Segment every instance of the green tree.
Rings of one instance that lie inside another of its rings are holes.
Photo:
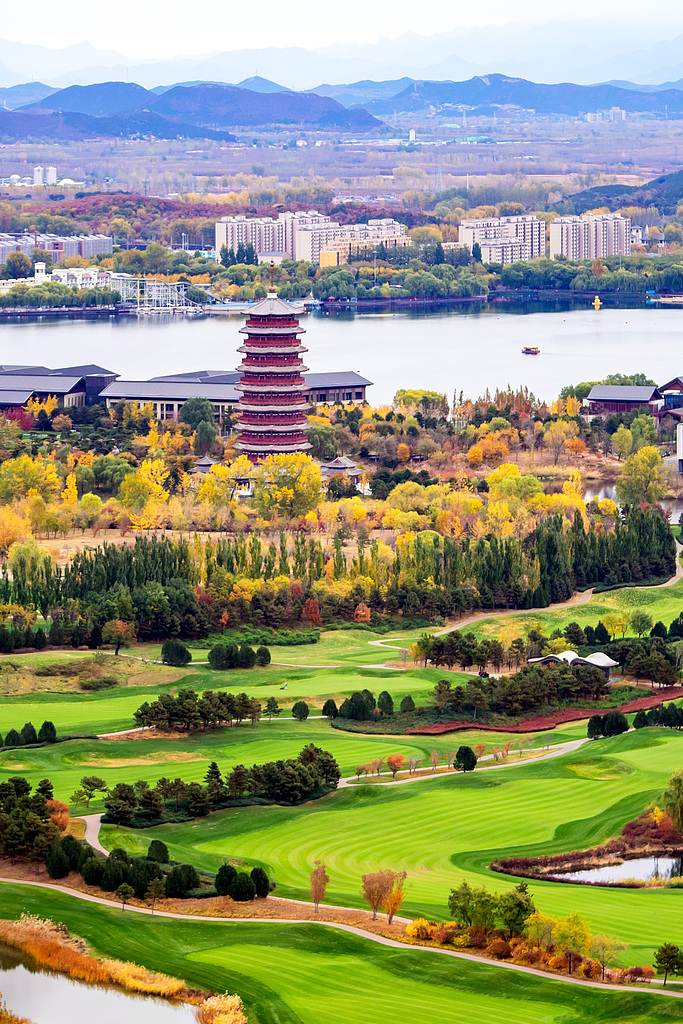
[[[57,737],[56,729],[53,722],[45,720],[41,726],[37,738],[40,743],[53,743],[56,741]]]
[[[86,776],[81,778],[80,783],[82,788],[85,793],[88,807],[96,792],[106,792],[108,788],[106,781],[100,777],[96,776]]]
[[[471,747],[464,745],[458,748],[454,762],[455,767],[465,772],[472,771],[476,768],[477,758]]]
[[[267,699],[264,711],[268,716],[270,721],[273,715],[278,716],[281,714],[282,710],[279,705],[277,699],[271,696]]]
[[[161,878],[153,878],[147,887],[145,894],[145,899],[151,903],[151,910],[153,916],[156,901],[163,898],[165,894],[165,885]]]
[[[638,637],[642,637],[645,633],[649,633],[653,626],[653,617],[645,610],[636,608],[630,615],[630,624],[632,629]]]
[[[257,866],[252,869],[250,876],[254,885],[256,897],[263,898],[268,897],[270,890],[270,881],[266,872],[262,867]]]
[[[415,704],[412,695],[408,694],[402,698],[400,706],[400,713],[412,713],[415,709]]]
[[[168,638],[162,643],[161,654],[162,663],[177,667],[184,667],[192,660],[190,651],[181,640]]]
[[[230,886],[237,873],[236,869],[228,863],[225,863],[220,866],[216,875],[215,886],[217,893],[222,896],[228,895]]]
[[[134,889],[127,883],[121,883],[116,890],[116,896],[122,905],[122,911],[125,910],[125,905],[134,895]]]
[[[631,423],[631,432],[633,440],[633,447],[634,451],[638,451],[645,446],[652,445],[656,442],[657,436],[657,429],[653,417],[644,413],[640,413]]]
[[[336,718],[338,715],[338,709],[336,703],[333,698],[328,698],[324,704],[322,710],[322,715],[327,718],[332,719]]]
[[[617,455],[622,461],[628,457],[633,450],[633,437],[631,432],[624,424],[620,424],[612,439],[612,446]]]
[[[46,859],[46,866],[49,876],[54,879],[64,878],[69,873],[70,869],[69,859],[62,848],[61,841],[58,839],[54,841],[49,850]]]
[[[391,717],[394,712],[394,703],[390,694],[386,691],[383,691],[378,695],[377,706],[384,717]]]
[[[301,722],[307,719],[309,715],[309,708],[306,702],[302,701],[297,701],[292,708],[292,717]]]
[[[238,902],[245,902],[252,901],[256,895],[256,889],[253,881],[251,877],[245,873],[239,872],[231,882],[228,894],[233,901]]]
[[[200,423],[204,422],[214,426],[215,422],[215,414],[213,405],[208,399],[195,397],[187,400],[182,406],[180,410],[180,420],[189,424],[195,431]]]
[[[654,966],[657,974],[664,974],[664,987],[670,975],[678,975],[683,973],[683,956],[678,946],[672,943],[664,943],[655,951],[654,958]]]
[[[683,832],[683,769],[677,769],[672,775],[663,796],[664,807],[671,820],[674,827],[678,832]]]
[[[522,933],[527,920],[536,909],[526,883],[522,882],[515,888],[500,895],[498,914],[509,932],[510,938],[514,935]]]
[[[155,862],[165,864],[169,862],[170,858],[168,847],[162,840],[155,839],[150,842],[147,854],[147,859]]]
[[[616,485],[618,497],[622,504],[631,505],[637,505],[644,501],[649,504],[653,504],[659,501],[666,493],[661,456],[657,448],[650,446],[645,446],[627,459]]]
[[[21,252],[13,251],[8,253],[5,262],[5,277],[15,279],[26,278],[32,273],[33,267],[31,259],[25,254]]]

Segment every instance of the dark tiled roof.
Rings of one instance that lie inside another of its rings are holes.
[[[647,402],[658,396],[657,388],[652,386],[626,386],[604,385],[594,385],[588,397],[588,401],[612,401],[635,402]]]
[[[195,397],[204,398],[215,401],[238,401],[239,395],[232,384],[217,384],[209,382],[191,382],[174,380],[169,382],[159,381],[135,381],[115,380],[101,392],[101,398],[128,399],[163,399],[184,400]]]
[[[0,407],[15,406],[19,406],[24,405],[30,399],[33,394],[33,390],[6,390],[0,389]]]
[[[30,393],[37,392],[55,394],[64,394],[70,392],[79,384],[83,382],[83,376],[40,375],[21,372],[16,374],[4,373],[0,376],[0,385],[7,390],[21,390],[28,389]]]

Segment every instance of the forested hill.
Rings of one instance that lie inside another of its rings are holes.
[[[631,206],[643,207],[656,206],[663,215],[674,214],[683,195],[683,171],[678,171],[668,175],[661,176],[640,186],[615,185],[599,186],[574,194],[551,208],[560,213],[573,213],[580,214],[588,210],[604,207],[614,210]]]

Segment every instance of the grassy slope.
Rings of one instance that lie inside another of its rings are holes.
[[[577,622],[582,626],[591,625],[595,627],[603,616],[609,612],[633,611],[637,608],[650,612],[654,621],[661,620],[668,626],[679,614],[683,605],[683,580],[670,587],[658,588],[626,588],[595,595],[586,603],[559,610],[542,610],[524,615],[502,616],[483,620],[465,630],[474,632],[478,637],[498,637],[507,643],[518,636],[527,634],[531,628],[540,629],[548,635],[556,628],[562,629],[570,622]],[[634,636],[632,632],[627,631],[626,636]]]
[[[407,870],[410,883],[405,911],[435,919],[445,919],[448,890],[464,878],[500,891],[511,883],[505,877],[490,872],[487,865],[495,855],[546,853],[590,845],[605,840],[661,793],[671,773],[681,763],[683,737],[677,733],[647,730],[590,745],[572,754],[543,763],[470,776],[445,776],[432,781],[390,788],[359,787],[334,794],[324,800],[298,808],[262,807],[230,810],[184,825],[161,826],[143,833],[105,828],[103,837],[107,846],[123,845],[132,850],[144,850],[153,835],[166,840],[174,856],[214,870],[226,855],[264,864],[276,877],[280,894],[306,898],[308,874],[316,858],[324,859],[331,878],[329,901],[361,906],[358,890],[362,873],[388,866]],[[680,937],[680,891],[617,890],[534,882],[532,887],[539,910],[559,915],[575,909],[592,921],[593,930],[619,936],[632,945],[629,962],[650,962],[654,946]]]
[[[660,1024],[683,1019],[683,1003],[621,988],[611,992],[568,986],[549,979],[524,976],[486,964],[474,964],[437,955],[382,947],[365,939],[316,926],[200,923],[126,916],[118,910],[80,903],[67,895],[2,884],[0,888],[0,916],[17,917],[23,909],[64,921],[70,929],[88,939],[101,954],[125,957],[182,978],[192,985],[238,992],[244,1000],[252,1024],[392,1024],[404,1020],[425,1024],[441,1018],[455,1024],[500,1024],[576,1024],[627,1021],[631,1024]]]
[[[254,729],[250,724],[202,733],[198,732],[182,739],[132,740],[75,740],[31,750],[19,748],[0,750],[0,780],[20,772],[34,783],[47,776],[53,781],[56,797],[69,800],[83,775],[95,773],[104,777],[110,786],[120,782],[133,782],[142,777],[151,783],[163,776],[180,776],[187,781],[202,780],[210,761],[216,760],[224,773],[238,763],[249,764],[296,756],[304,745],[311,742],[330,750],[340,762],[344,776],[353,774],[357,765],[394,752],[423,757],[426,765],[431,751],[436,748],[443,756],[461,744],[494,741],[498,746],[510,737],[516,744],[518,737],[496,734],[466,732],[437,737],[422,736],[400,737],[353,734],[333,729],[325,719],[310,719],[303,724],[289,718],[271,722],[264,720]],[[585,725],[573,723],[548,734],[554,743],[585,733]],[[102,802],[92,802],[91,811],[102,810]],[[537,743],[549,742],[541,733]],[[79,704],[69,705],[77,712],[81,710]]]

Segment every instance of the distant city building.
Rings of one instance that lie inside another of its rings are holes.
[[[30,256],[35,248],[48,251],[54,264],[70,256],[81,256],[88,259],[100,254],[109,254],[113,252],[113,237],[99,234],[87,236],[62,236],[45,233],[30,233],[20,234],[0,233],[0,264],[5,264],[9,252],[20,251]]]
[[[609,110],[609,120],[613,122],[626,121],[626,112],[624,109],[614,106]]]
[[[546,226],[544,221],[532,215],[522,215],[496,218],[468,219],[462,220],[459,227],[459,242],[461,246],[468,246],[470,251],[475,243],[480,245],[483,262],[507,264],[523,260],[532,260],[546,255]]]
[[[413,144],[416,140],[416,130],[414,129],[410,129],[409,132],[409,142]]]
[[[36,186],[42,186],[44,183],[44,168],[41,166],[37,166],[33,168],[33,184]]]
[[[45,182],[48,186],[57,184],[57,171],[56,167],[52,166],[48,166],[45,170]]]
[[[224,246],[236,253],[238,246],[251,244],[260,260],[279,262],[286,257],[320,265],[322,252],[340,243],[341,258],[331,252],[326,266],[337,265],[344,262],[354,247],[378,245],[383,239],[388,247],[409,244],[405,237],[405,226],[390,218],[375,219],[362,224],[342,225],[328,216],[311,211],[307,213],[281,213],[276,220],[272,218],[225,217],[215,224],[217,261]]]
[[[550,224],[550,255],[552,259],[562,255],[573,261],[584,259],[593,259],[616,255],[629,255],[631,251],[631,224],[630,219],[614,213],[608,214],[585,214],[559,217]]]
[[[290,212],[279,213],[277,220],[269,217],[249,218],[243,215],[223,217],[215,226],[216,259],[220,261],[220,252],[223,245],[236,253],[239,245],[252,245],[259,259],[266,254],[279,254],[281,258],[299,258],[296,253],[296,234],[299,229],[316,227],[324,230],[332,221],[330,217],[314,211],[294,213]]]

